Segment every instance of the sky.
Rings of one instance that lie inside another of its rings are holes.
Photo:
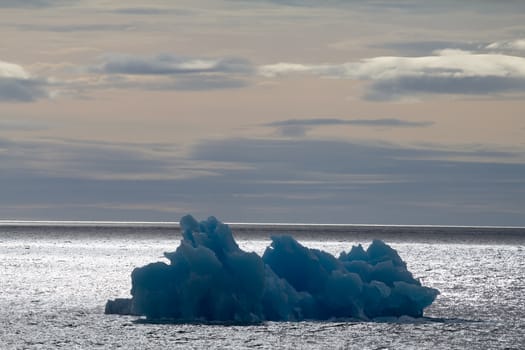
[[[0,0],[0,220],[74,220],[175,221],[188,212],[201,219],[214,215],[227,222],[476,225],[525,226],[525,2],[520,0],[478,1],[432,0],[209,0],[147,1],[51,0]]]

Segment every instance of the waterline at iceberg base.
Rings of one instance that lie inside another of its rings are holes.
[[[434,301],[440,291],[422,285],[407,269],[406,264],[395,250],[380,240],[374,240],[366,251],[361,245],[355,246],[347,253],[343,251],[338,258],[324,251],[306,248],[290,236],[273,236],[271,245],[267,247],[262,257],[255,253],[242,251],[235,241],[230,228],[213,217],[199,223],[190,214],[180,220],[183,238],[175,252],[164,253],[170,263],[156,262],[133,270],[131,294],[133,298],[108,300],[105,313],[145,316],[146,320],[154,322],[216,322],[253,323],[272,321],[324,320],[338,318],[369,320],[400,316],[421,317],[424,309]]]

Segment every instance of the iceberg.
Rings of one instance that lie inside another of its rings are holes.
[[[155,262],[133,270],[131,276],[131,299],[120,298],[107,301],[105,313],[143,316],[149,321],[183,322],[231,322],[243,324],[276,321],[324,320],[336,318],[348,318],[362,320],[389,317],[422,317],[424,309],[432,303],[440,292],[436,289],[424,286],[407,270],[407,266],[395,250],[380,240],[374,240],[366,250],[361,245],[355,246],[347,253],[343,251],[338,258],[326,252],[305,247],[290,236],[273,236],[271,244],[261,257],[255,253],[243,251],[236,243],[229,227],[212,216],[201,223],[189,215],[182,218],[180,222],[183,237],[178,248],[174,252],[164,253],[169,263]]]

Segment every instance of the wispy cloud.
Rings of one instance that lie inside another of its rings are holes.
[[[474,53],[466,51],[449,49],[438,52],[434,56],[411,57],[377,57],[339,64],[329,64],[311,65],[296,63],[280,63],[262,66],[258,69],[260,75],[271,78],[293,74],[308,74],[331,78],[371,81],[370,89],[365,97],[371,100],[387,100],[422,94],[452,94],[485,95],[512,92],[525,92],[525,57],[520,57],[494,53]]]
[[[497,221],[503,224],[522,221],[523,209],[523,193],[525,185],[521,175],[525,170],[525,161],[519,151],[488,150],[482,146],[472,147],[461,145],[454,149],[440,149],[436,147],[404,147],[377,142],[360,143],[323,140],[232,139],[206,142],[197,145],[190,157],[195,160],[224,161],[250,165],[254,169],[227,172],[220,178],[222,190],[255,198],[266,209],[258,211],[258,215],[274,215],[274,218],[306,217],[313,221],[317,218],[324,220],[333,215],[335,220],[370,222],[385,221],[391,223],[419,223],[443,222],[445,216],[448,223],[475,222],[489,224]],[[486,203],[483,218],[469,208],[473,206],[479,207],[479,203]],[[420,203],[430,205],[437,202],[443,203],[442,207],[433,211],[423,208]],[[242,206],[248,208],[254,203],[254,199]],[[219,188],[208,184],[208,188]]]
[[[101,180],[169,180],[203,176],[214,176],[216,170],[226,166],[230,168],[236,168],[235,164],[214,164],[210,162],[198,163],[186,160],[179,148],[169,144],[150,144],[112,143],[96,141],[82,141],[67,139],[35,139],[31,140],[0,138],[0,161],[6,168],[53,177]]]
[[[429,40],[422,40],[414,41],[409,40],[405,41],[399,41],[387,42],[379,44],[372,44],[368,47],[375,48],[388,49],[404,56],[411,56],[418,57],[432,55],[433,53],[448,49],[478,52],[485,49],[488,44],[486,42],[464,41]],[[336,47],[340,46],[344,47],[346,43],[342,42],[340,43],[334,43],[333,46]]]
[[[467,1],[443,0],[439,1],[429,0],[390,0],[388,1],[380,0],[358,1],[350,0],[234,0],[249,3],[265,3],[279,5],[301,7],[326,8],[349,9],[361,8],[373,11],[382,10],[390,10],[398,12],[413,13],[432,13],[449,12],[452,7],[458,11],[473,11],[485,13],[493,13],[497,12],[504,13],[511,13],[521,11],[525,9],[525,4],[519,0],[509,0],[497,1],[487,0]]]
[[[428,121],[409,121],[393,118],[369,119],[348,119],[326,118],[315,118],[311,119],[291,119],[273,122],[265,124],[265,126],[276,127],[281,135],[291,137],[302,137],[312,128],[324,126],[340,126],[375,127],[387,128],[410,127],[427,127],[432,125],[435,123]]]
[[[520,56],[525,50],[525,39],[521,38],[511,39],[493,41],[455,41],[433,40],[407,41],[396,41],[370,45],[371,48],[384,48],[396,51],[404,55],[419,56],[425,56],[445,50],[460,50],[468,52],[475,52],[479,54],[484,53],[501,53],[512,54]],[[331,44],[335,47],[345,47],[345,42]]]
[[[323,140],[230,139],[198,142],[189,152],[182,152],[168,145],[120,144],[66,140],[8,140],[0,138],[0,160],[5,171],[0,172],[0,181],[7,183],[0,199],[3,215],[56,218],[85,218],[137,219],[136,208],[145,209],[139,214],[150,219],[167,220],[184,214],[185,207],[200,215],[218,214],[230,220],[263,221],[395,223],[484,224],[510,224],[523,222],[524,161],[523,152],[460,146],[456,149],[442,150],[437,147],[411,148],[376,142],[363,143]],[[441,202],[440,206],[429,211],[428,206]],[[168,215],[162,207],[175,210]],[[484,203],[480,219],[479,203]],[[29,208],[41,204],[48,208]]]
[[[443,149],[437,145],[424,145],[409,147],[405,147],[392,144],[372,141],[366,142],[350,142],[342,141],[320,140],[233,139],[204,142],[196,146],[193,150],[192,159],[259,164],[273,163],[282,165],[292,161],[297,170],[312,171],[319,169],[331,169],[330,172],[339,173],[355,172],[360,173],[367,173],[374,169],[385,169],[395,166],[397,170],[390,173],[407,172],[403,167],[405,162],[423,164],[430,162],[487,163],[515,163],[525,167],[525,158],[519,150],[508,150],[488,149],[480,145],[460,145]],[[396,164],[385,160],[398,160]],[[359,167],[354,166],[359,163]]]
[[[496,41],[486,45],[485,48],[489,50],[508,51],[521,51],[525,52],[525,39],[515,39],[511,40],[506,40]]]
[[[188,15],[192,13],[191,10],[171,8],[167,7],[166,8],[156,7],[124,7],[120,8],[117,8],[110,11],[113,13],[125,15],[143,15],[147,16],[154,15],[164,15],[169,14],[184,15]]]
[[[54,24],[15,24],[11,25],[7,24],[7,26],[15,27],[20,30],[29,31],[46,32],[44,31],[53,32],[63,33],[76,32],[101,32],[124,31],[130,31],[136,29],[135,25],[127,23],[128,24],[113,24],[105,23],[82,24],[75,23],[71,24],[62,24],[58,25]]]
[[[364,126],[385,127],[425,127],[433,125],[435,123],[428,121],[409,121],[393,118],[369,119],[354,119],[346,120],[348,119],[325,118],[315,118],[311,119],[291,119],[264,124],[267,126],[274,126],[278,127],[283,126],[313,126],[311,127],[319,126],[342,125]]]
[[[31,131],[47,129],[49,128],[51,123],[47,123],[40,121],[26,120],[18,118],[19,119],[7,119],[3,116],[4,119],[0,119],[0,130],[3,131],[7,130],[8,131],[14,130],[19,131]]]

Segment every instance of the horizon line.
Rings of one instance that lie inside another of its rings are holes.
[[[423,227],[466,228],[525,229],[525,226],[484,225],[469,225],[425,224],[362,224],[348,223],[344,224],[334,223],[292,223],[270,222],[224,222],[225,224],[239,226],[243,225],[248,226],[287,226],[291,227],[310,226],[341,227]],[[154,226],[179,226],[179,221],[118,221],[104,220],[100,221],[80,220],[13,220],[1,219],[0,226],[20,225],[23,226],[34,226],[38,225],[51,226],[55,225],[62,226],[105,226],[133,225]]]

